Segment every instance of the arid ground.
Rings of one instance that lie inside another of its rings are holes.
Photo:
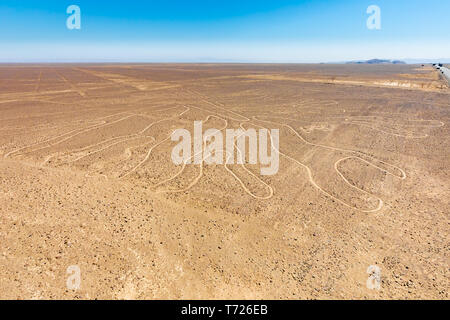
[[[161,65],[1,65],[0,75],[0,299],[214,299],[340,299],[422,298],[447,299],[450,285],[449,255],[450,171],[450,91],[433,68],[408,65]],[[192,131],[195,120],[204,120],[204,129],[261,128],[280,129],[280,170],[275,176],[260,176],[258,165],[174,165],[171,159],[173,129],[183,128]],[[77,265],[81,271],[81,286],[77,291],[67,287],[67,267]],[[380,291],[367,288],[369,266],[378,266],[381,271]]]

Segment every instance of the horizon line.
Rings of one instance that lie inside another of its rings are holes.
[[[420,64],[443,63],[450,63],[450,58],[434,59],[390,59],[374,58],[372,59],[368,59],[341,61],[314,62],[308,61],[266,61],[224,60],[210,61],[206,60],[190,61],[166,61],[162,60],[158,61],[137,61],[115,60],[108,61],[102,60],[93,60],[81,61],[77,60],[57,61],[0,61],[0,65],[27,64],[357,64],[362,61],[361,65],[368,61],[376,59],[377,60],[381,60],[398,61],[403,62],[408,65]],[[389,64],[387,63],[377,63],[371,65],[384,64]]]

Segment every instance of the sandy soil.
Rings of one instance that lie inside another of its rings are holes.
[[[434,69],[415,66],[312,65],[2,65],[0,72],[0,299],[165,299],[235,298],[240,299],[338,299],[421,298],[448,299],[449,284],[450,140],[450,93]],[[192,132],[194,120],[204,120],[204,128],[267,128],[280,130],[280,170],[275,176],[260,176],[258,165],[173,165],[170,156],[175,143],[169,138],[174,129],[184,128]],[[77,291],[66,287],[67,268],[74,265],[81,269],[81,286]],[[381,289],[373,291],[367,287],[369,266],[381,268]]]

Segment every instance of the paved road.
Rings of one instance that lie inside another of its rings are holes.
[[[444,76],[446,77],[449,84],[450,86],[450,69],[449,69],[445,67],[441,67],[440,70],[442,70],[444,72]]]

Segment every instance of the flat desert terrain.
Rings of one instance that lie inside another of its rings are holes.
[[[449,260],[450,166],[450,91],[433,68],[410,65],[371,65],[108,64],[50,65],[0,65],[0,299],[419,299],[449,299],[450,278]],[[173,130],[182,128],[192,132],[194,121],[202,121],[204,129],[279,128],[279,172],[273,176],[262,176],[259,165],[175,165],[171,160]],[[67,286],[71,266],[78,266],[80,282],[77,288]],[[379,290],[366,285],[374,270],[378,270]]]

